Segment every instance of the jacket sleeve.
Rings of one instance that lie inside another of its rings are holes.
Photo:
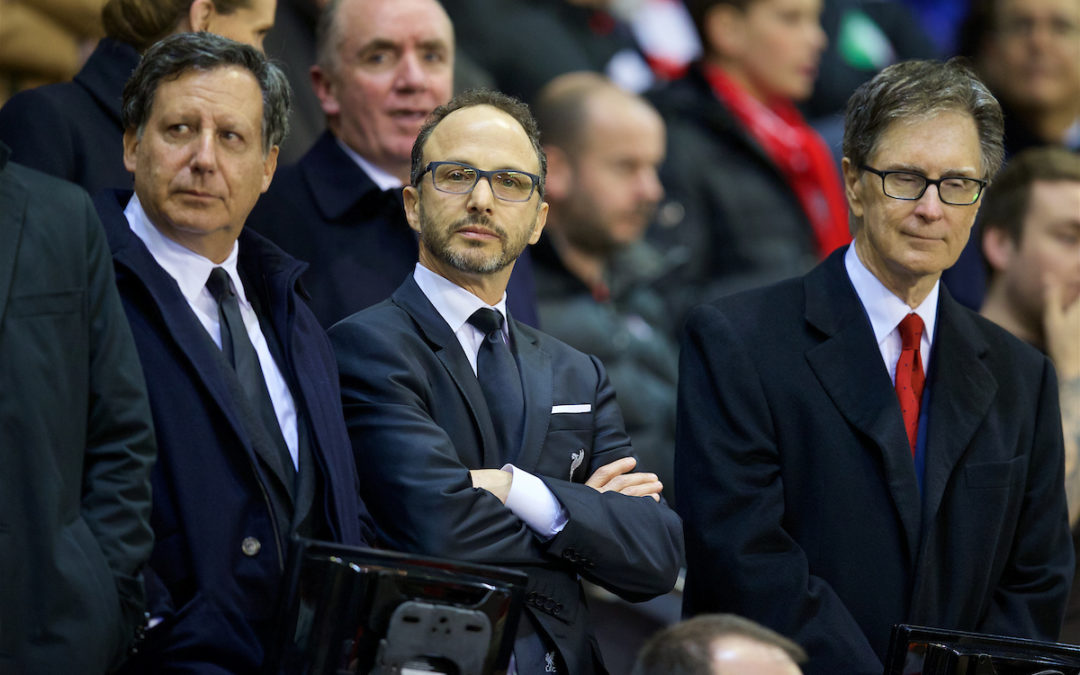
[[[84,195],[88,245],[86,253],[89,271],[87,301],[90,385],[87,442],[83,473],[82,515],[96,538],[112,571],[124,614],[133,629],[142,616],[144,595],[140,571],[151,553],[153,537],[149,522],[151,507],[150,470],[156,458],[156,445],[144,378],[133,338],[115,286],[112,262],[101,226],[89,200]]]
[[[545,558],[541,541],[492,494],[472,487],[469,467],[462,463],[448,433],[434,421],[426,399],[427,377],[418,364],[412,362],[403,345],[395,343],[395,337],[375,327],[347,320],[328,331],[338,359],[343,409],[360,476],[362,496],[375,521],[383,544],[395,550],[491,564],[534,564]]]
[[[564,531],[545,543],[489,492],[472,488],[468,467],[461,460],[452,438],[438,425],[428,407],[427,374],[408,357],[408,347],[395,343],[395,336],[361,323],[347,320],[329,331],[338,356],[345,416],[361,476],[363,494],[387,546],[409,552],[491,564],[553,566],[580,572],[629,597],[642,598],[666,592],[673,586],[682,556],[677,515],[651,499],[600,493],[590,488],[540,476],[567,510],[570,519]],[[603,377],[598,388],[594,465],[603,464],[630,453],[608,380]]]
[[[813,574],[804,551],[785,529],[785,492],[780,460],[784,449],[778,446],[772,411],[753,359],[722,312],[709,305],[693,311],[686,324],[681,353],[675,469],[679,513],[683,517],[687,551],[687,607],[692,613],[733,612],[757,621],[798,642],[810,654],[813,673],[839,672],[863,675],[879,675],[884,668],[856,621],[827,581]]]
[[[1044,357],[1038,401],[1034,404],[1035,432],[1030,451],[1026,489],[1008,560],[994,591],[990,607],[978,627],[979,632],[1006,635],[1020,635],[1050,641],[1058,641],[1074,569],[1074,551],[1069,532],[1064,483],[1064,451],[1057,382],[1052,365]]]
[[[671,591],[683,562],[682,521],[664,501],[659,503],[648,497],[632,497],[612,492],[601,493],[586,485],[544,476],[543,480],[569,514],[567,526],[549,542],[547,553],[571,562],[582,576],[629,601],[640,601]],[[596,377],[594,445],[586,478],[602,466],[633,453],[616,400],[614,391],[597,357],[588,357]]]

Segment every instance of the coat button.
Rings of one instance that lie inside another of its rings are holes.
[[[255,537],[250,536],[244,538],[242,541],[241,548],[244,555],[252,557],[258,554],[261,549],[261,542]]]

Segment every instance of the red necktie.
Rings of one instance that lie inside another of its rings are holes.
[[[923,320],[915,313],[910,313],[902,320],[898,327],[902,342],[902,350],[896,368],[895,387],[912,453],[914,456],[917,439],[921,399],[925,382],[925,378],[920,355],[920,343],[924,328]]]

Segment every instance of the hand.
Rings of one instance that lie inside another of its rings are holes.
[[[636,465],[636,459],[632,457],[625,457],[600,467],[588,479],[585,484],[600,492],[615,491],[628,496],[647,496],[659,501],[663,486],[655,474],[642,472],[636,473],[629,473]]]
[[[1045,309],[1043,318],[1047,352],[1055,366],[1060,381],[1065,381],[1080,377],[1080,298],[1074,298],[1069,306],[1064,306],[1064,298],[1066,291],[1065,284],[1048,274],[1045,278]]]
[[[513,479],[513,474],[509,472],[498,469],[481,469],[469,471],[473,487],[486,490],[495,496],[505,505]]]

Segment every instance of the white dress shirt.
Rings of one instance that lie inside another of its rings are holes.
[[[157,263],[174,279],[187,302],[216,345],[221,348],[220,322],[218,304],[205,285],[214,267],[224,267],[238,297],[240,312],[250,340],[256,352],[281,431],[293,461],[294,468],[298,468],[298,429],[295,403],[285,379],[273,358],[261,329],[258,318],[247,298],[237,270],[238,241],[226,260],[219,265],[163,235],[149,220],[137,196],[133,195],[124,212],[132,231],[142,240]]]
[[[902,350],[902,343],[898,326],[907,314],[914,312],[922,319],[925,327],[920,344],[920,354],[924,374],[928,373],[935,332],[937,308],[941,280],[935,283],[931,291],[919,306],[913,309],[883,285],[865,266],[858,256],[853,243],[846,252],[844,261],[847,273],[870,320],[881,355],[894,385],[896,365]]]
[[[492,307],[473,294],[418,263],[415,268],[414,278],[419,287],[454,333],[470,363],[474,376],[477,371],[477,355],[486,335],[467,321],[480,308],[494,309],[506,317],[506,294]],[[513,476],[509,493],[505,505],[540,537],[548,538],[560,532],[566,526],[567,516],[566,511],[547,487],[539,478],[511,464],[505,464],[502,469],[510,472]],[[509,323],[504,321],[502,332],[504,341],[510,342]]]

